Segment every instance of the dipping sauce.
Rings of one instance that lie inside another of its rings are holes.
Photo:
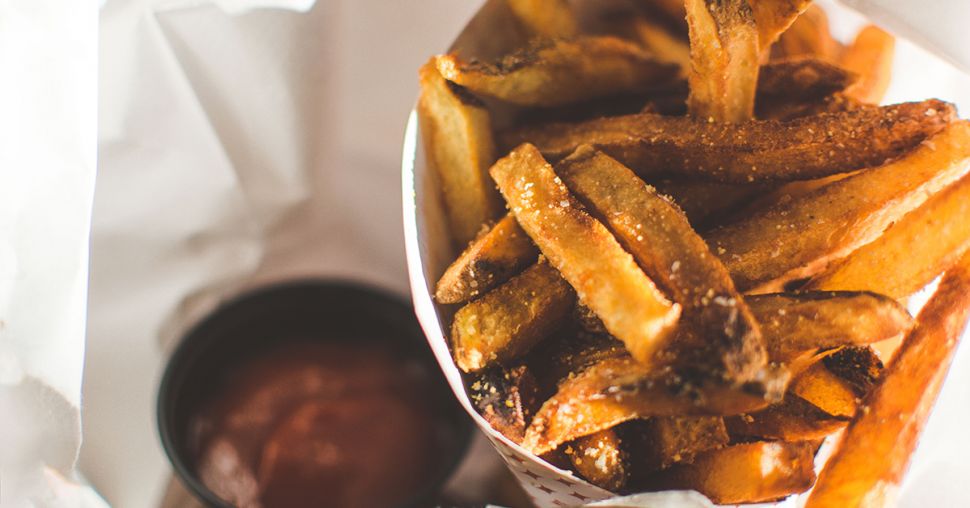
[[[432,404],[433,379],[425,366],[378,343],[332,342],[294,342],[275,348],[243,363],[214,388],[212,398],[190,421],[191,441],[198,452],[195,469],[205,485],[224,500],[242,508],[334,507],[391,508],[405,503],[424,486],[437,467],[448,432],[437,422]]]

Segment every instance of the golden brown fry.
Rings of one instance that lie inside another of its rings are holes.
[[[557,166],[558,173],[566,185],[595,216],[603,220],[656,284],[663,288],[673,301],[679,304],[697,332],[703,336],[710,375],[740,385],[759,376],[766,363],[765,348],[758,325],[741,296],[736,290],[727,270],[709,250],[703,239],[695,233],[683,213],[616,160],[588,146],[583,146]],[[674,345],[672,363],[677,364],[679,359]]]
[[[970,161],[970,123],[957,122],[900,159],[876,169],[864,171],[816,190],[795,203],[781,203],[737,222],[715,229],[706,236],[709,244],[727,266],[740,290],[764,292],[779,288],[782,282],[812,275],[825,269],[828,263],[844,257],[859,247],[877,238],[892,223],[922,204],[930,194],[937,192],[964,174]]]
[[[436,285],[435,300],[444,304],[463,303],[478,297],[518,273],[538,256],[538,250],[520,227],[513,215],[508,214],[476,238],[448,268]]]
[[[628,423],[623,428],[627,435],[628,448],[631,456],[636,459],[636,467],[640,474],[653,472],[681,462],[691,462],[698,453],[721,448],[728,444],[729,439],[723,418],[718,416],[699,416],[697,417],[663,417],[649,418]]]
[[[568,0],[505,0],[511,10],[527,30],[533,35],[546,38],[574,37],[579,31],[576,15]]]
[[[842,45],[833,38],[829,29],[829,22],[824,10],[816,5],[812,5],[799,16],[795,20],[789,28],[781,34],[779,39],[772,49],[772,56],[778,58],[787,58],[808,56],[831,62],[837,61],[839,55],[842,51]]]
[[[868,107],[846,112],[821,114],[785,122],[757,120],[734,125],[707,122],[684,117],[668,117],[652,114],[640,114],[596,119],[574,124],[562,123],[526,127],[504,133],[504,146],[515,146],[523,142],[534,143],[548,160],[562,160],[582,144],[589,144],[613,157],[642,176],[660,173],[728,183],[748,183],[759,181],[808,180],[878,165],[908,152],[930,136],[942,130],[955,116],[953,105],[937,100],[880,107]]]
[[[688,78],[690,89],[688,108],[691,115],[704,121],[737,122],[748,120],[753,116],[756,88],[759,70],[758,28],[747,0],[686,0],[686,8],[690,39],[690,51],[691,63]]]
[[[690,48],[688,42],[682,38],[672,33],[662,24],[643,16],[634,16],[631,21],[634,34],[643,46],[660,61],[677,65],[681,70],[681,75],[685,77],[691,63],[690,54]]]
[[[517,148],[491,168],[490,172],[522,227],[548,259],[576,291],[581,302],[597,314],[611,334],[622,341],[634,357],[645,365],[652,364],[656,352],[663,346],[675,327],[680,313],[680,306],[669,302],[604,226],[585,212],[534,146],[526,144]]]
[[[693,463],[676,465],[649,478],[643,486],[649,490],[664,490],[693,489],[703,494],[719,505],[761,502],[770,501],[804,491],[811,487],[815,479],[813,462],[816,445],[811,442],[790,443],[782,442],[756,442],[736,445],[704,453],[698,456]]]
[[[573,292],[555,269],[545,262],[540,262],[480,298],[465,305],[455,315],[451,333],[452,348],[457,365],[465,372],[477,371],[497,361],[506,361],[522,355],[555,330],[572,309],[575,299]]]
[[[892,75],[895,41],[894,37],[876,26],[871,25],[864,28],[857,36],[855,40],[843,53],[840,62],[842,67],[859,75],[861,79],[846,91],[847,95],[862,102],[875,104],[881,102],[889,86]]]
[[[788,378],[766,379],[767,386],[751,386],[751,392],[726,387],[717,383],[697,383],[660,371],[650,371],[631,357],[625,355],[600,360],[582,372],[563,381],[556,394],[544,403],[527,430],[522,446],[538,455],[554,449],[561,444],[633,419],[654,416],[713,416],[752,412],[767,406],[783,388]]]
[[[789,393],[800,397],[832,417],[851,418],[858,406],[856,393],[846,383],[835,375],[820,362],[813,365],[793,379],[789,388]]]
[[[825,357],[802,373],[793,380],[789,389],[791,393],[810,403],[826,413],[835,417],[849,418],[854,414],[862,397],[866,396],[874,385],[882,369],[882,363],[870,347],[851,347],[842,349],[831,355]]]
[[[904,298],[924,287],[955,263],[970,247],[970,189],[970,176],[965,176],[961,180],[933,196],[920,207],[903,217],[872,243],[865,245],[812,280],[807,287],[819,289],[862,289],[874,291],[896,298]]]
[[[945,275],[937,291],[917,317],[917,326],[906,339],[880,380],[879,384],[868,396],[844,435],[837,449],[822,471],[818,482],[806,505],[810,508],[825,508],[865,506],[879,506],[889,501],[901,481],[929,414],[942,385],[970,313],[970,255],[967,255]]]
[[[588,100],[613,94],[643,92],[669,82],[676,76],[677,67],[655,60],[635,44],[613,37],[582,37],[571,40],[551,40],[535,41],[532,46],[512,54],[497,62],[463,61],[455,55],[443,55],[436,57],[437,70],[447,79],[480,94],[498,98],[517,105],[534,106],[555,106]]]
[[[757,98],[759,108],[763,107],[761,102],[816,102],[822,98],[845,90],[858,80],[858,75],[819,59],[809,58],[799,58],[797,59],[777,60],[763,66],[759,77]]]
[[[728,431],[733,438],[749,439],[753,438],[785,441],[792,442],[821,440],[848,425],[849,417],[835,417],[821,410],[797,396],[789,393],[782,403],[774,405],[756,413],[725,417],[725,423]]]
[[[670,197],[681,209],[687,217],[693,227],[699,231],[706,229],[712,222],[716,223],[725,216],[749,203],[758,195],[766,191],[769,187],[762,185],[750,185],[728,184],[699,181],[665,179],[656,182],[655,187],[659,193]]]
[[[497,366],[477,374],[468,389],[469,397],[477,410],[493,429],[498,431],[514,442],[519,442],[523,438],[525,429],[541,402],[537,382],[524,365],[509,368]]]
[[[811,292],[787,294],[767,294],[746,297],[746,301],[761,327],[770,359],[779,362],[788,362],[807,351],[853,345],[865,345],[899,336],[908,332],[913,326],[912,318],[904,307],[892,298],[869,292],[846,292]]]
[[[564,453],[577,473],[591,483],[607,490],[615,492],[623,488],[628,480],[628,461],[622,440],[614,429],[607,429],[578,439],[566,445]]]
[[[443,199],[452,239],[456,245],[464,245],[475,237],[484,223],[494,218],[501,208],[498,194],[488,180],[487,170],[496,157],[489,113],[480,102],[465,91],[448,83],[436,70],[432,61],[420,69],[421,94],[417,105],[428,164],[437,175],[441,184]]]
[[[582,330],[571,329],[566,327],[533,349],[524,361],[539,382],[545,400],[555,394],[559,383],[578,374],[594,364],[603,360],[628,355],[622,343],[604,333],[587,333]]]
[[[764,52],[778,39],[779,35],[786,31],[795,21],[811,4],[811,0],[747,0],[750,4],[753,15],[758,31],[759,49]]]
[[[812,116],[826,114],[845,113],[862,109],[869,105],[864,104],[841,93],[837,93],[812,102],[767,101],[759,102],[756,113],[758,118],[766,120],[774,120],[784,122]]]

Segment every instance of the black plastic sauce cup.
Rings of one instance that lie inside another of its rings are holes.
[[[428,471],[426,480],[407,501],[395,508],[423,507],[432,505],[442,487],[465,453],[471,436],[472,422],[455,400],[428,346],[409,303],[386,292],[351,282],[301,280],[267,287],[245,294],[219,308],[188,332],[169,360],[162,378],[157,398],[157,421],[161,442],[177,476],[188,491],[204,504],[213,507],[228,507],[232,506],[215,495],[197,476],[195,463],[199,453],[199,446],[190,430],[192,420],[203,406],[211,401],[222,382],[236,368],[272,348],[298,341],[378,341],[395,353],[418,360],[426,367],[434,380],[433,389],[426,395],[435,412],[428,418],[439,423],[439,450],[428,450],[437,458],[435,467]]]

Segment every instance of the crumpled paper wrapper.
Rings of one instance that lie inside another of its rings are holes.
[[[491,428],[475,410],[465,392],[459,368],[453,362],[447,343],[448,321],[440,315],[431,295],[436,281],[456,255],[449,237],[435,177],[427,166],[421,140],[421,126],[416,114],[412,113],[405,136],[403,157],[404,227],[412,294],[416,312],[434,353],[459,401],[500,453],[510,469],[538,506],[616,506],[654,508],[709,508],[715,506],[710,500],[694,491],[677,491],[641,494],[619,497],[539,459]],[[965,112],[970,106],[970,89],[965,88],[969,80],[938,59],[904,41],[898,41],[894,83],[887,95],[887,103],[936,97],[963,104]],[[491,0],[486,2],[458,37],[452,49],[468,57],[493,57],[501,51],[495,42],[503,36],[502,21],[508,14],[499,0]],[[947,505],[944,499],[957,499],[958,494],[941,493],[935,482],[925,481],[913,486],[913,479],[928,467],[949,469],[952,465],[938,453],[925,458],[923,451],[931,437],[925,437],[900,496],[901,506],[927,506],[928,500],[941,500],[928,505]],[[951,369],[956,373],[941,396],[936,413],[944,412],[964,423],[970,423],[970,412],[960,407],[953,390],[968,394],[966,383],[960,385],[954,377],[965,378],[970,362],[968,348],[964,347]],[[829,1],[820,1],[829,14],[834,35],[848,41],[867,19]],[[806,497],[803,493],[780,502],[747,506],[778,508],[800,506]],[[816,457],[816,470],[820,469],[831,451],[831,439]],[[937,419],[932,419],[924,435],[931,436]],[[598,8],[595,4],[579,2],[580,10]],[[970,444],[965,437],[961,442],[964,454],[970,452]],[[951,485],[949,492],[960,491]],[[952,472],[946,477],[955,478]]]
[[[97,8],[93,2],[64,2],[52,0],[11,1],[0,4],[0,110],[0,251],[0,506],[101,507],[104,503],[73,473],[80,439],[81,360],[84,348],[88,266],[88,238],[96,165],[96,122]]]

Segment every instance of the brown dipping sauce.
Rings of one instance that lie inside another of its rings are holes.
[[[305,342],[285,345],[245,362],[216,387],[211,401],[191,421],[192,442],[198,444],[197,473],[205,485],[221,498],[241,508],[330,507],[394,507],[403,504],[424,486],[437,464],[442,446],[440,429],[429,401],[433,381],[422,363],[375,344]]]

